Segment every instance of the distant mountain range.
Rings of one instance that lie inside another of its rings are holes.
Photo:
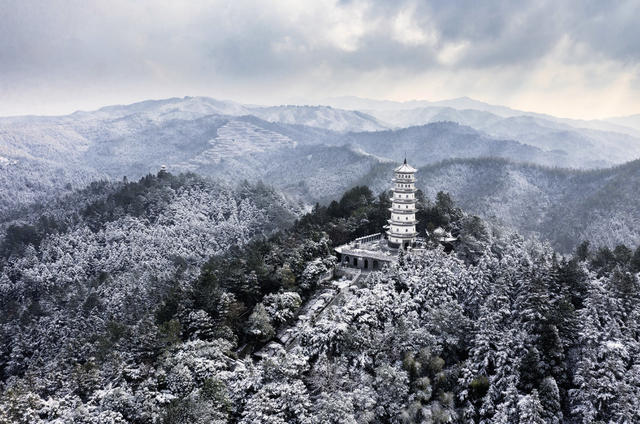
[[[340,132],[355,131],[376,131],[388,129],[389,126],[380,122],[373,116],[362,112],[338,109],[327,106],[275,106],[271,107],[253,107],[249,109],[249,113],[266,121],[297,125],[302,125],[327,129]]]
[[[522,116],[528,116],[567,124],[576,128],[597,129],[604,131],[611,131],[623,133],[629,133],[636,136],[640,136],[640,114],[621,117],[589,120],[561,118],[546,114],[519,110],[499,105],[494,105],[467,97],[438,101],[417,100],[401,102],[369,99],[351,96],[329,98],[321,102],[325,104],[344,109],[386,113],[396,111],[410,111],[414,109],[453,109],[461,111],[469,111],[486,112],[496,116],[506,118]]]
[[[505,139],[515,140],[551,153],[564,153],[570,158],[563,165],[579,168],[603,167],[625,162],[631,157],[640,157],[640,133],[629,128],[621,132],[571,125],[561,120],[554,120],[532,115],[525,115],[504,117],[485,111],[465,109],[461,110],[448,107],[426,107],[406,110],[369,111],[381,121],[390,123],[399,128],[436,122],[449,121],[469,126],[491,137]],[[544,161],[532,160],[537,163],[544,163]],[[610,125],[599,125],[600,129]],[[526,161],[531,159],[521,158]]]
[[[640,114],[636,114],[634,115],[619,117],[609,118],[607,121],[626,127],[636,129],[634,130],[640,131]]]
[[[317,184],[333,181],[334,176],[344,174],[349,166],[343,159],[354,160],[354,155],[367,162],[375,160],[400,160],[406,152],[415,156],[416,164],[421,165],[452,157],[494,156],[554,165],[566,163],[566,154],[546,152],[518,142],[493,139],[470,128],[451,123],[441,123],[407,129],[364,132],[354,130],[362,128],[382,128],[376,119],[365,114],[324,107],[281,106],[272,108],[248,107],[232,102],[197,97],[143,102],[125,106],[109,106],[93,112],[81,112],[59,117],[24,117],[0,119],[0,176],[12,190],[2,192],[5,207],[37,199],[39,193],[63,190],[67,185],[78,186],[93,178],[136,178],[166,165],[174,172],[191,171],[231,179],[264,179],[269,182],[281,182],[288,187],[302,185],[309,201],[325,200],[335,193],[341,193],[349,178],[336,183],[336,191],[318,186],[306,178],[322,172]],[[269,171],[279,161],[291,161],[291,169],[311,157],[322,158],[329,147],[348,146],[339,157],[327,158],[326,164],[314,163],[314,168],[308,167],[295,174],[298,181],[286,181],[276,173],[285,168],[285,162]],[[252,111],[262,116],[287,122],[270,122],[248,113]],[[353,132],[335,131],[321,127],[349,129]],[[315,153],[304,147],[316,146]],[[303,125],[313,123],[318,126]]]
[[[360,110],[393,111],[417,109],[433,107],[442,107],[463,110],[475,110],[488,112],[505,117],[521,115],[523,112],[503,106],[493,105],[466,97],[462,97],[453,99],[439,101],[415,100],[401,102],[386,100],[380,100],[370,99],[352,96],[344,96],[325,99],[321,103],[344,109]]]
[[[623,240],[640,241],[633,228],[640,218],[640,208],[632,197],[637,194],[637,163],[598,171],[557,170],[552,168],[604,168],[640,157],[640,139],[634,135],[633,119],[582,124],[537,114],[530,114],[465,98],[442,102],[410,102],[400,104],[359,99],[333,99],[333,106],[253,106],[201,97],[187,97],[143,102],[56,117],[17,117],[0,119],[0,184],[0,215],[19,206],[85,186],[90,180],[132,178],[155,172],[164,164],[174,173],[190,171],[232,182],[263,180],[306,204],[330,201],[355,184],[365,183],[380,191],[388,187],[391,168],[406,156],[414,166],[420,167],[421,188],[431,196],[440,190],[450,191],[465,209],[523,231],[537,233],[553,241],[557,247],[568,249],[580,238],[594,238],[607,245]],[[630,125],[620,132],[599,128],[608,125],[619,129],[622,122]],[[368,108],[364,111],[340,109],[336,106]],[[616,201],[601,201],[609,196]]]

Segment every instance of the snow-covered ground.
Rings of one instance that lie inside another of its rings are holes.
[[[258,127],[250,123],[242,121],[230,121],[217,130],[217,136],[209,141],[210,148],[191,160],[191,164],[204,164],[217,163],[226,158],[242,156],[254,153],[264,152],[270,150],[274,150],[285,147],[295,147],[297,142],[284,135]]]

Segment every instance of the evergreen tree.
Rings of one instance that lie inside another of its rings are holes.
[[[262,342],[270,340],[275,334],[275,330],[272,325],[270,317],[262,303],[258,303],[249,317],[247,321],[247,327],[246,329],[247,333],[253,336],[258,340]]]
[[[590,243],[587,239],[577,246],[575,253],[575,257],[578,261],[583,262],[587,260],[590,256]]]
[[[597,280],[591,283],[588,297],[585,303],[585,308],[579,312],[581,326],[579,332],[580,356],[574,377],[575,387],[570,392],[573,407],[572,412],[580,421],[586,424],[599,420],[608,421],[613,419],[614,406],[620,392],[625,386],[624,379],[629,358],[629,353],[622,340],[622,334],[617,322],[611,313],[616,309],[615,302],[601,280]]]
[[[563,422],[563,416],[559,390],[555,380],[553,377],[545,377],[540,385],[539,392],[540,403],[541,403],[543,410],[542,416],[546,424],[558,424]]]
[[[636,273],[640,272],[640,246],[638,246],[635,251],[632,257],[630,262],[631,270]]]
[[[543,407],[539,399],[537,391],[533,389],[530,395],[523,396],[518,402],[518,424],[545,424],[545,420],[543,419],[544,411]]]

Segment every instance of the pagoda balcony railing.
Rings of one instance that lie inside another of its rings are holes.
[[[416,179],[414,178],[392,178],[392,182],[397,183],[415,183]]]
[[[401,198],[395,198],[395,196],[392,200],[393,203],[412,204],[417,202],[417,199],[413,198],[409,199],[410,198],[405,199]]]
[[[395,220],[391,219],[387,221],[389,222],[389,223],[394,225],[407,226],[411,225],[412,226],[417,224],[417,220],[408,220],[404,221],[400,220]]]
[[[414,208],[410,209],[403,209],[389,208],[387,209],[393,213],[408,214],[415,214],[417,210],[417,209]]]
[[[382,233],[377,233],[373,234],[357,238],[354,241],[354,243],[366,243],[374,241],[379,240],[383,237]]]
[[[388,231],[387,232],[388,236],[392,237],[401,238],[412,238],[416,237],[418,233],[417,232],[399,233]]]
[[[415,188],[393,188],[394,193],[395,192],[406,193],[413,193],[417,192],[417,189]]]

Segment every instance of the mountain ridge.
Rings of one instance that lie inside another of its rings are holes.
[[[583,240],[590,240],[595,246],[607,246],[612,248],[619,244],[640,245],[640,200],[637,195],[640,190],[640,159],[609,168],[594,170],[576,170],[515,162],[502,158],[470,158],[466,159],[450,159],[420,167],[416,176],[418,186],[428,198],[434,198],[439,191],[449,192],[459,206],[486,219],[526,234],[550,241],[554,247],[562,252],[570,252]],[[375,191],[387,190],[392,166],[380,164],[357,182],[369,186]]]

